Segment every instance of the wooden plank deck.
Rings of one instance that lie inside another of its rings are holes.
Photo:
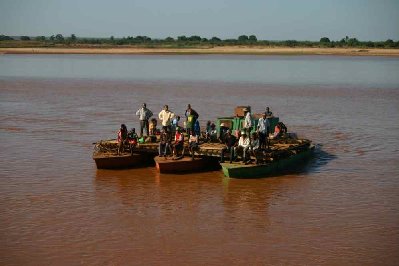
[[[299,140],[295,143],[280,143],[276,142],[270,144],[270,150],[264,154],[270,157],[286,151],[298,148],[311,142],[307,140]],[[199,148],[196,152],[196,155],[208,157],[220,157],[221,151],[226,145],[219,143],[199,143]],[[149,153],[158,154],[158,150],[159,142],[155,142],[153,143],[146,143],[138,144],[134,149],[134,153]],[[101,141],[96,143],[96,145],[104,145],[110,150],[117,150],[117,140],[110,140],[106,141]],[[189,141],[185,141],[185,155],[189,155],[188,142]]]

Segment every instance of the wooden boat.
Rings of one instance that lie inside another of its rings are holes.
[[[312,153],[311,142],[305,139],[298,139],[296,135],[286,133],[276,139],[269,140],[269,145],[266,151],[262,151],[261,157],[257,152],[256,157],[261,164],[253,165],[246,165],[242,163],[223,163],[222,166],[224,174],[229,177],[243,178],[265,176],[283,170],[305,158]],[[148,165],[158,153],[159,137],[153,136],[143,142],[139,141],[138,145],[125,147],[125,151],[129,152],[122,155],[116,155],[118,150],[118,144],[117,140],[107,140],[96,142],[94,149],[93,157],[98,169],[108,169],[137,167]],[[155,160],[157,170],[162,173],[182,173],[221,169],[218,161],[225,146],[219,141],[222,137],[218,139],[209,139],[200,142],[196,151],[198,157],[193,161],[190,156],[174,160],[170,157],[156,157]],[[244,114],[244,109],[249,109],[249,106],[238,106],[235,111],[235,115],[230,117],[219,117],[216,122],[216,127],[218,135],[228,129],[238,135],[243,128]],[[271,132],[273,132],[274,126],[279,122],[279,118],[271,116],[267,118],[269,119]],[[263,114],[253,114],[253,124],[252,133],[256,130],[258,119]],[[185,155],[189,155],[188,149],[181,151]],[[188,144],[188,136],[184,139],[186,148]]]
[[[95,144],[93,155],[93,159],[95,162],[98,169],[120,169],[138,167],[145,166],[153,164],[153,158],[155,154],[153,150],[148,150],[144,152],[139,152],[134,150],[133,154],[126,146],[125,152],[119,155],[117,153],[117,140],[107,140],[105,141],[101,141]]]
[[[219,165],[217,157],[202,157],[194,158],[194,160],[190,157],[186,157],[175,159],[171,157],[160,157],[158,156],[154,158],[156,165],[157,170],[161,173],[181,173],[198,172],[214,170],[220,169],[220,165]]]
[[[271,160],[271,161],[259,164],[245,164],[241,162],[225,163],[221,163],[222,168],[223,172],[226,177],[237,178],[249,178],[264,177],[272,175],[285,170],[289,170],[289,167],[297,165],[312,155],[315,148],[315,145],[309,145],[304,148],[293,150],[289,156]]]
[[[142,154],[135,154],[128,153],[119,155],[113,154],[101,154],[93,155],[93,159],[95,162],[98,169],[119,169],[136,167],[142,165],[146,161]]]

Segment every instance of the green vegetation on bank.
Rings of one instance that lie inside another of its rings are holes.
[[[194,48],[224,46],[235,46],[239,45],[250,46],[285,47],[303,47],[342,48],[352,47],[365,48],[399,48],[399,41],[394,41],[390,39],[383,41],[360,41],[356,38],[351,38],[347,36],[338,41],[332,41],[327,37],[323,37],[318,41],[308,41],[286,40],[279,41],[263,40],[258,40],[255,35],[242,35],[235,39],[221,39],[217,37],[213,37],[209,39],[194,35],[189,37],[185,36],[179,36],[176,38],[168,37],[164,39],[155,39],[145,36],[130,36],[116,39],[113,35],[109,38],[86,38],[78,37],[74,34],[68,37],[58,34],[50,36],[35,36],[37,37],[24,36],[12,37],[4,35],[0,35],[0,47],[11,47],[9,48],[21,47],[104,47],[127,46],[151,48]]]

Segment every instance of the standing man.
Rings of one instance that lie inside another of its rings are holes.
[[[252,127],[252,118],[250,110],[247,108],[244,109],[245,115],[244,121],[243,125],[246,132],[249,137],[250,135],[250,134]]]
[[[173,119],[175,116],[175,114],[170,111],[169,112],[168,105],[165,105],[163,110],[160,112],[158,116],[161,121],[162,127],[165,131],[170,133],[171,131],[171,123]]]
[[[273,112],[271,112],[269,107],[266,107],[266,109],[265,113],[267,117],[272,117],[273,116]]]
[[[263,113],[261,118],[259,118],[258,123],[257,131],[259,135],[259,144],[260,148],[265,149],[263,148],[268,148],[268,143],[267,139],[269,132],[270,123],[268,118],[266,118],[266,113]]]
[[[143,103],[142,108],[141,107],[138,111],[137,109],[136,115],[139,117],[140,123],[140,139],[143,135],[143,130],[145,127],[147,136],[149,135],[149,118],[154,115],[153,114],[150,110],[146,108],[146,103]]]
[[[186,120],[186,124],[187,134],[189,134],[189,136],[194,129],[194,125],[199,116],[197,112],[193,109],[191,108],[191,104],[188,104],[187,108],[185,112]]]

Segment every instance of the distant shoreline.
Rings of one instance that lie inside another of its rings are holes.
[[[167,54],[176,55],[194,55],[198,54],[209,55],[215,54],[244,55],[331,55],[354,56],[386,56],[399,57],[399,49],[360,48],[325,48],[273,47],[256,47],[234,46],[220,46],[222,47],[202,48],[146,48],[130,47],[116,48],[112,47],[108,48],[99,48],[95,47],[87,48],[44,48],[40,47],[26,48],[0,48],[0,54],[94,54],[134,54],[138,55],[153,54],[158,54],[163,55]]]

